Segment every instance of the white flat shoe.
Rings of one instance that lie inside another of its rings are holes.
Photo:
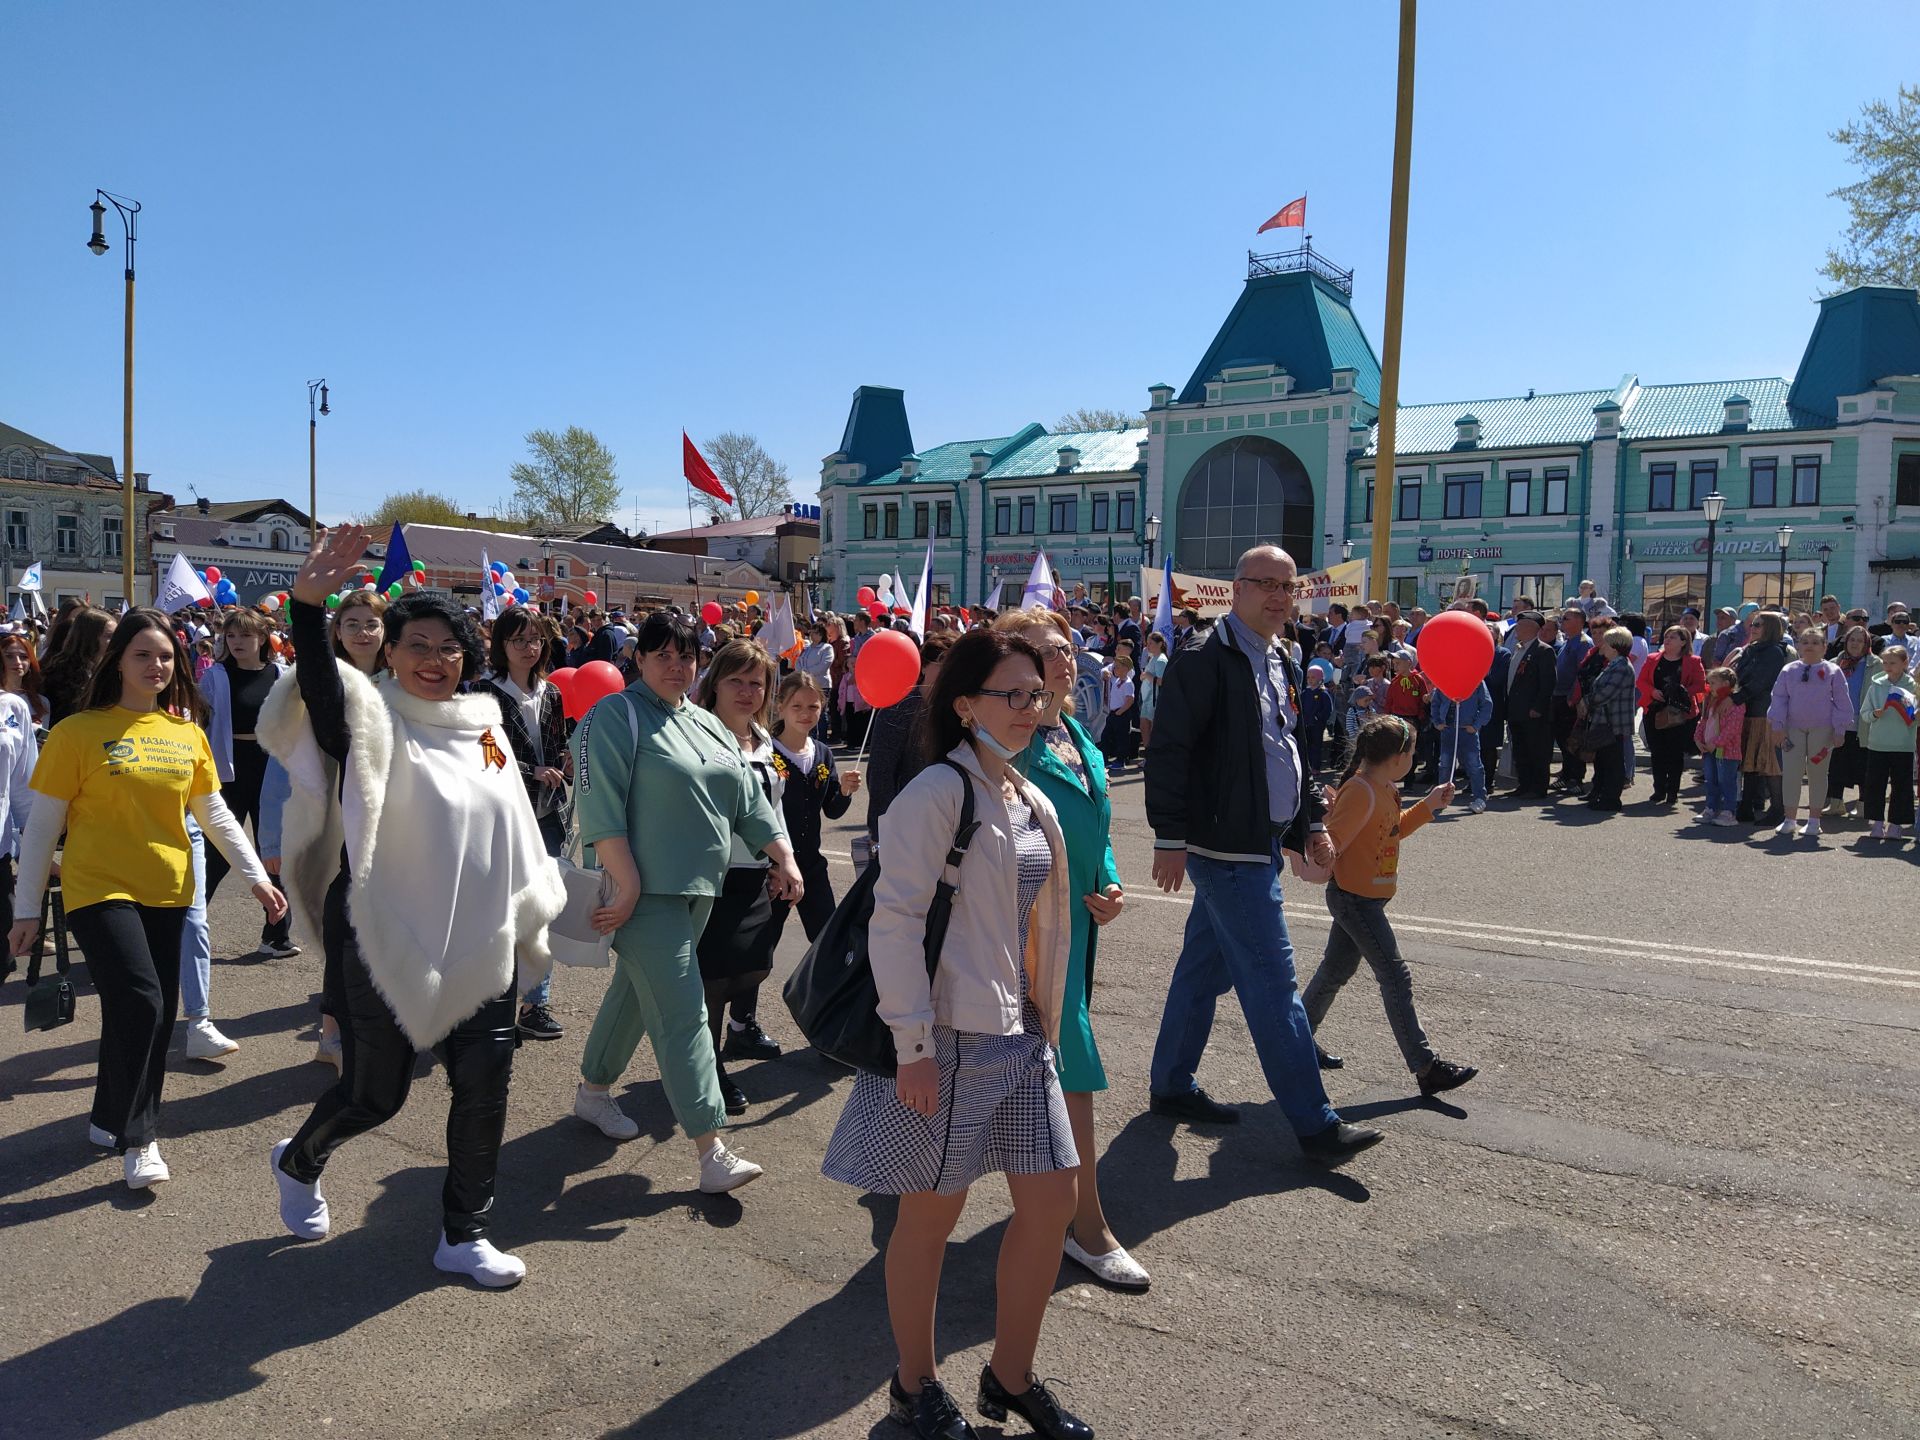
[[[483,1287],[495,1289],[510,1288],[525,1279],[527,1267],[518,1257],[499,1251],[484,1237],[469,1242],[455,1243],[447,1241],[443,1233],[434,1256],[434,1266],[443,1272],[465,1276]]]
[[[192,1060],[222,1060],[238,1051],[240,1046],[217,1029],[208,1017],[188,1021],[185,1042],[185,1057]]]
[[[735,1155],[722,1143],[716,1143],[701,1159],[701,1175],[699,1187],[703,1192],[713,1194],[726,1193],[739,1188],[762,1176],[764,1172],[760,1166]]]
[[[156,1142],[150,1142],[144,1146],[128,1148],[123,1157],[125,1180],[130,1189],[145,1190],[158,1183],[171,1181],[170,1171],[161,1156]]]
[[[577,1086],[573,1114],[595,1126],[605,1137],[618,1141],[625,1141],[637,1138],[640,1133],[640,1126],[618,1106],[610,1091],[594,1091],[582,1084]]]
[[[1067,1257],[1090,1272],[1103,1284],[1115,1289],[1132,1293],[1144,1292],[1150,1288],[1150,1275],[1122,1246],[1101,1254],[1092,1254],[1079,1245],[1072,1235],[1064,1237],[1063,1248]]]
[[[289,1233],[298,1239],[313,1240],[325,1238],[330,1228],[330,1214],[328,1204],[320,1192],[318,1180],[308,1185],[288,1175],[280,1167],[280,1162],[291,1141],[284,1138],[271,1149],[270,1158],[279,1194],[279,1207],[282,1220]]]

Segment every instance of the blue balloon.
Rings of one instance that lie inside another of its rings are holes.
[[[497,597],[506,593],[505,587],[499,583],[495,583],[492,587],[493,594]]]
[[[507,568],[503,562],[495,561],[489,563],[490,572],[496,575],[503,573]]]
[[[516,588],[513,593],[516,602],[520,604],[524,604],[528,602],[530,593],[523,588]]]

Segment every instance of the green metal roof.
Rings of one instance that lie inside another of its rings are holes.
[[[1504,448],[1581,443],[1592,439],[1594,406],[1615,397],[1611,389],[1491,399],[1399,407],[1395,450],[1400,457],[1423,454],[1457,453],[1457,420],[1469,412],[1480,420],[1479,450],[1495,450]],[[1378,436],[1377,423],[1369,437],[1367,453],[1375,453]]]
[[[1379,394],[1379,365],[1346,296],[1325,280],[1305,270],[1251,276],[1178,399],[1183,405],[1204,401],[1207,382],[1223,370],[1245,364],[1273,364],[1286,370],[1294,379],[1296,389],[1303,392],[1330,391],[1332,369],[1344,367],[1357,371],[1355,390],[1371,403]]]
[[[1351,368],[1357,372],[1354,388],[1364,397],[1376,403],[1380,392],[1380,366],[1359,323],[1348,306],[1334,298],[1323,287],[1315,286],[1315,296],[1326,340],[1331,368]]]
[[[1798,410],[1836,419],[1839,396],[1861,393],[1888,376],[1920,373],[1920,299],[1911,287],[1863,286],[1822,298],[1818,317],[1799,366],[1789,402]]]
[[[935,446],[919,453],[920,470],[914,479],[903,478],[897,466],[887,473],[870,476],[858,483],[861,488],[927,484],[947,486],[972,475],[972,454],[981,450],[994,457],[985,477],[989,480],[1044,477],[1058,474],[1058,449],[1071,445],[1082,452],[1073,474],[1113,473],[1131,469],[1138,461],[1138,444],[1148,433],[1140,425],[1124,430],[1050,432],[1038,424],[1030,424],[1012,436],[980,440],[966,440]]]
[[[1726,400],[1734,396],[1746,397],[1750,407],[1746,432],[1830,427],[1831,422],[1812,415],[1790,413],[1787,401],[1788,383],[1779,377],[1685,384],[1641,386],[1622,416],[1622,435],[1635,440],[1687,436],[1712,436],[1724,432]]]

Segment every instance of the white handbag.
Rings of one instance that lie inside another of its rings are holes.
[[[602,969],[610,964],[611,934],[600,934],[592,924],[593,913],[605,903],[606,878],[602,869],[586,866],[578,828],[578,808],[576,803],[570,820],[566,842],[557,861],[567,897],[564,909],[548,928],[552,958],[557,964]],[[635,749],[638,743],[638,724],[632,701],[622,696]]]

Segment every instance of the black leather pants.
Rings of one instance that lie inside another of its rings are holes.
[[[307,1184],[318,1180],[332,1151],[348,1139],[378,1127],[404,1107],[411,1086],[416,1052],[372,983],[346,915],[347,877],[343,873],[328,890],[325,922],[342,939],[341,994],[345,1010],[339,1017],[346,1040],[342,1079],[323,1095],[283,1156],[281,1169]],[[513,1053],[518,1041],[515,997],[511,988],[456,1027],[433,1051],[444,1065],[453,1094],[447,1123],[448,1169],[443,1191],[444,1229],[449,1243],[467,1242],[486,1234],[504,1128]]]

